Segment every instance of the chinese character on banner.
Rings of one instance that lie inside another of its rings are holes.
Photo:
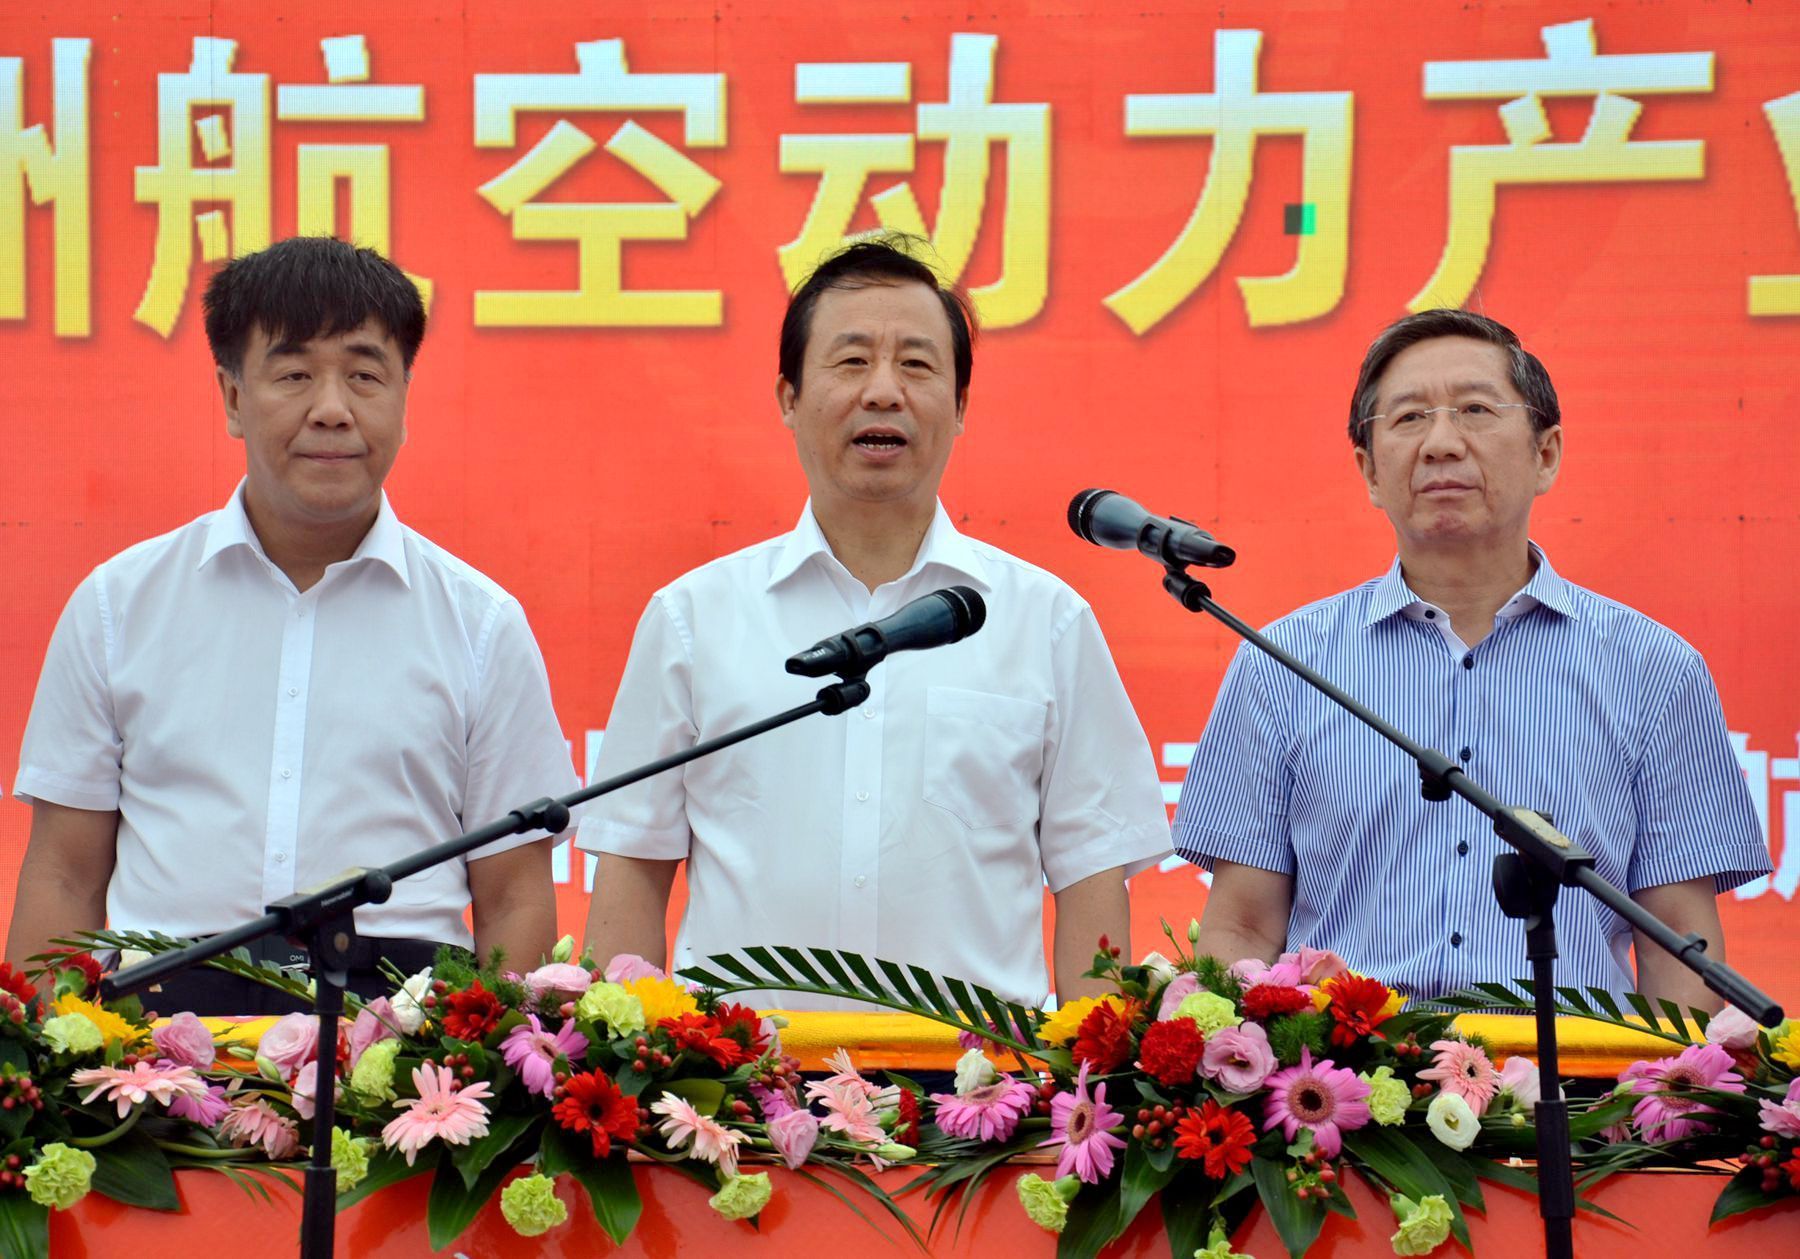
[[[297,233],[303,235],[331,234],[391,256],[390,152],[385,144],[301,144],[296,152]],[[350,35],[319,40],[328,82],[324,84],[279,85],[276,95],[276,118],[284,122],[423,122],[425,115],[424,86],[370,84],[370,58],[363,35]],[[346,230],[338,230],[335,193],[340,180],[348,185],[349,221]],[[409,274],[428,311],[433,297],[431,281]]]
[[[158,224],[152,272],[135,317],[166,337],[170,334],[186,301],[197,239],[203,261],[216,262],[267,247],[271,234],[269,75],[233,72],[237,41],[195,36],[190,68],[184,73],[158,75],[158,165],[136,168],[136,200],[158,206]],[[300,145],[297,159],[298,232],[333,233],[388,254],[390,209],[387,147],[382,145]],[[425,116],[422,85],[369,85],[369,57],[362,35],[321,39],[328,83],[279,86],[276,117],[288,122],[418,122]],[[350,220],[347,230],[337,231],[334,194],[339,179],[349,183]],[[197,204],[228,206],[231,218],[215,207],[196,214]],[[427,303],[430,283],[413,277]],[[194,162],[196,141],[202,163]]]
[[[1424,69],[1424,95],[1431,100],[1504,100],[1499,109],[1508,144],[1452,147],[1450,161],[1449,216],[1446,245],[1436,271],[1408,304],[1409,311],[1463,305],[1480,277],[1490,245],[1497,188],[1503,184],[1535,184],[1694,180],[1704,177],[1704,141],[1632,141],[1629,137],[1643,106],[1617,92],[1636,95],[1711,92],[1714,60],[1713,53],[1598,55],[1592,19],[1541,28],[1546,59],[1481,62],[1430,62]],[[1547,142],[1551,130],[1541,99],[1556,96],[1594,96],[1586,133],[1576,142]]]
[[[969,290],[982,323],[989,328],[1012,327],[1030,320],[1043,308],[1048,286],[1050,104],[994,104],[996,36],[975,34],[952,35],[947,101],[916,106],[916,139],[944,143],[944,176],[933,226],[929,230],[910,183],[902,181],[869,199],[881,226],[930,239],[945,280],[959,281],[971,258],[984,218],[992,145],[1003,144],[1007,160],[999,280]],[[778,261],[789,288],[796,287],[827,253],[843,244],[869,178],[877,173],[906,174],[914,170],[915,136],[903,133],[782,135],[779,162],[782,173],[818,173],[818,189],[797,237],[777,250]],[[895,104],[911,100],[911,63],[803,63],[796,65],[795,94],[799,104]]]
[[[90,43],[88,39],[52,39],[52,143],[42,122],[25,128],[22,115],[23,59],[0,56],[0,319],[23,319],[26,313],[24,196],[28,183],[33,204],[53,207],[54,253],[54,332],[59,337],[85,337],[91,332],[91,235],[89,178],[88,71]]]
[[[1319,317],[1335,309],[1344,291],[1347,260],[1349,186],[1352,152],[1353,97],[1349,92],[1260,92],[1258,70],[1262,33],[1254,30],[1220,30],[1214,40],[1214,91],[1206,94],[1145,94],[1126,97],[1125,128],[1127,136],[1212,136],[1212,150],[1203,191],[1188,222],[1165,253],[1143,273],[1103,302],[1139,336],[1169,315],[1211,276],[1241,222],[1250,186],[1256,139],[1265,135],[1301,135],[1304,147],[1301,201],[1286,208],[1286,231],[1298,238],[1294,268],[1279,277],[1239,277],[1238,282],[1251,326],[1291,324]]]
[[[1800,215],[1800,92],[1766,102],[1763,108],[1779,149],[1796,213]],[[1800,275],[1751,276],[1748,282],[1748,309],[1751,316],[1800,316]]]
[[[595,140],[564,116],[529,151],[478,190],[483,199],[511,220],[514,240],[568,240],[577,243],[579,288],[565,291],[477,291],[474,309],[477,326],[558,327],[641,327],[716,326],[722,323],[723,301],[719,291],[640,291],[624,289],[621,274],[623,243],[630,240],[684,240],[689,226],[718,192],[721,182],[679,150],[631,120],[620,125],[605,143],[606,150],[654,184],[669,201],[638,203],[533,202],[537,196],[594,150]],[[576,44],[577,74],[476,74],[475,79],[475,144],[486,149],[517,144],[517,114],[528,111],[564,114],[580,111],[681,112],[684,142],[690,148],[720,148],[726,141],[726,75],[713,73],[635,73],[628,71],[622,39]]]

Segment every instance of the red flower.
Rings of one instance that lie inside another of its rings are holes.
[[[1335,1021],[1330,1034],[1331,1044],[1349,1048],[1368,1036],[1383,1039],[1374,1029],[1391,1015],[1384,1009],[1391,996],[1390,990],[1379,981],[1349,973],[1327,980],[1321,987],[1331,999],[1327,1008]]]
[[[720,1067],[727,1070],[749,1059],[749,1054],[739,1042],[724,1035],[718,1022],[710,1017],[692,1013],[685,1013],[679,1016],[659,1020],[658,1027],[668,1032],[678,1052],[691,1051],[710,1058]]]
[[[1138,1002],[1127,999],[1121,1009],[1109,1002],[1096,1006],[1079,1025],[1073,1056],[1079,1062],[1085,1062],[1093,1073],[1102,1075],[1112,1072],[1132,1056],[1132,1030],[1140,1010]]]
[[[768,1047],[769,1041],[762,1031],[762,1017],[752,1008],[721,1001],[713,1016],[719,1028],[719,1035],[736,1041],[745,1051],[745,1060],[760,1056]]]
[[[36,998],[38,990],[26,977],[23,971],[16,971],[9,962],[0,962],[0,989],[15,996],[21,1004],[28,1004]]]
[[[1800,1146],[1791,1147],[1791,1158],[1778,1165],[1778,1170],[1786,1174],[1790,1188],[1796,1193],[1800,1193]]]
[[[1151,1024],[1142,1037],[1139,1049],[1139,1067],[1165,1086],[1174,1087],[1193,1082],[1206,1043],[1192,1018],[1178,1018]]]
[[[448,995],[445,999],[448,1010],[441,1019],[444,1031],[454,1039],[473,1042],[481,1040],[496,1028],[505,1012],[505,1008],[497,995],[485,990],[478,978],[466,990]]]
[[[1273,1017],[1300,1012],[1313,1008],[1312,999],[1301,988],[1272,984],[1258,984],[1244,991],[1242,1003],[1246,1015],[1254,1020],[1265,1021]]]
[[[594,1155],[605,1159],[611,1152],[613,1141],[628,1142],[635,1137],[639,1122],[639,1113],[635,1100],[622,1094],[611,1079],[601,1072],[593,1071],[573,1075],[556,1091],[561,1097],[552,1108],[552,1116],[561,1127],[576,1134],[589,1133]]]
[[[1190,1112],[1176,1124],[1176,1153],[1182,1158],[1203,1160],[1203,1172],[1209,1179],[1222,1180],[1237,1173],[1249,1164],[1256,1137],[1254,1126],[1242,1113],[1222,1107],[1215,1100],[1207,1099],[1198,1112]]]
[[[893,1139],[902,1144],[915,1147],[919,1140],[921,1112],[918,1095],[903,1087],[898,1094],[898,1111],[897,1118],[893,1131]]]
[[[60,976],[64,971],[73,970],[79,973],[83,980],[82,994],[91,993],[97,988],[103,976],[103,967],[90,953],[65,948],[50,951],[52,955],[45,963],[45,969],[51,976]]]

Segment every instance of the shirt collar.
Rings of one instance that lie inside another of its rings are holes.
[[[1529,551],[1536,565],[1534,573],[1523,588],[1501,609],[1500,616],[1518,616],[1538,606],[1544,606],[1561,615],[1575,617],[1579,614],[1569,583],[1556,573],[1544,551],[1534,542],[1528,542]],[[1366,606],[1364,624],[1368,628],[1398,612],[1418,619],[1428,605],[1410,589],[1403,577],[1400,560],[1397,555],[1387,573],[1375,583]]]
[[[900,580],[905,580],[930,565],[939,565],[967,578],[987,591],[992,589],[986,564],[970,540],[956,530],[941,502],[936,503],[933,519],[909,570]],[[766,588],[771,590],[790,578],[816,556],[835,557],[813,513],[809,499],[795,528],[784,542],[773,567]]]
[[[203,568],[220,552],[235,546],[244,546],[266,562],[270,562],[248,519],[243,501],[248,478],[242,480],[222,509],[214,514],[208,528],[207,537],[197,568]],[[376,520],[348,561],[374,560],[385,564],[410,588],[410,572],[404,544],[404,531],[383,490]]]

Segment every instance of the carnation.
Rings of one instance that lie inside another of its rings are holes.
[[[43,1037],[56,1053],[83,1054],[99,1051],[104,1046],[104,1037],[98,1026],[82,1014],[67,1014],[46,1019],[41,1028]]]
[[[556,1196],[554,1180],[541,1174],[533,1174],[513,1180],[500,1192],[501,1214],[516,1233],[526,1237],[537,1237],[568,1220],[568,1207]]]
[[[352,1137],[345,1129],[333,1127],[332,1134],[331,1163],[336,1175],[336,1190],[340,1195],[352,1190],[366,1178],[369,1168],[369,1155],[374,1143],[368,1139]]]
[[[1023,1209],[1033,1223],[1053,1233],[1060,1234],[1066,1225],[1069,1205],[1079,1190],[1081,1182],[1075,1175],[1065,1176],[1055,1181],[1046,1181],[1036,1174],[1025,1174],[1016,1183],[1016,1190]]]
[[[1449,1237],[1453,1216],[1443,1195],[1433,1194],[1415,1202],[1401,1194],[1389,1200],[1400,1228],[1390,1237],[1394,1253],[1400,1256],[1427,1256]]]
[[[707,1202],[721,1216],[728,1220],[740,1220],[755,1216],[766,1206],[772,1196],[772,1186],[768,1172],[728,1176],[721,1188]]]
[[[960,1095],[993,1083],[1000,1076],[993,1064],[979,1048],[971,1048],[960,1057],[955,1065],[954,1082],[955,1092]]]
[[[432,970],[428,967],[406,979],[393,996],[391,1003],[400,1031],[407,1035],[415,1034],[426,1020],[427,1013],[422,1003],[425,996],[430,992],[432,981]]]
[[[396,1039],[375,1042],[366,1049],[351,1072],[350,1087],[367,1102],[376,1103],[393,1099],[396,1095],[393,1087],[396,1061],[404,1042]]]
[[[1153,1023],[1146,1030],[1139,1047],[1139,1067],[1165,1087],[1175,1087],[1194,1081],[1206,1043],[1192,1019],[1177,1018],[1168,1021]]]
[[[618,983],[603,980],[588,987],[578,1000],[576,1006],[576,1017],[582,1020],[605,1025],[614,1037],[629,1035],[644,1030],[647,1025],[645,1009],[641,1001]]]
[[[1131,1056],[1133,1027],[1139,1012],[1138,1003],[1127,1001],[1121,1006],[1102,1004],[1090,1011],[1080,1025],[1073,1052],[1076,1062],[1087,1064],[1094,1073],[1104,1075],[1113,1071]]]
[[[1411,1093],[1404,1081],[1396,1078],[1392,1066],[1378,1066],[1372,1073],[1359,1073],[1359,1077],[1370,1086],[1370,1094],[1367,1100],[1372,1118],[1379,1126],[1396,1126],[1403,1122],[1411,1101]]]
[[[93,1154],[57,1142],[42,1146],[37,1160],[23,1170],[31,1201],[41,1206],[67,1210],[88,1193],[97,1162]]]
[[[1191,1019],[1198,1030],[1204,1035],[1210,1035],[1225,1028],[1237,1026],[1243,1021],[1234,1003],[1227,998],[1215,993],[1202,991],[1194,993],[1183,999],[1174,1011],[1172,1017],[1178,1019]]]

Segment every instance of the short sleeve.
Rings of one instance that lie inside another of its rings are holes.
[[[547,670],[523,610],[516,600],[506,598],[497,604],[478,650],[478,693],[469,735],[463,821],[470,828],[497,820],[518,807],[546,797],[563,797],[578,786],[570,752],[553,707]],[[471,861],[495,855],[544,836],[514,834],[469,853]]]
[[[1695,652],[1678,676],[1665,705],[1650,730],[1632,790],[1639,831],[1627,874],[1628,892],[1711,875],[1722,893],[1771,871],[1770,855],[1742,773],[1731,747],[1717,691],[1701,657]]]
[[[653,597],[640,620],[614,702],[594,772],[596,782],[692,746],[699,736],[693,711],[691,638],[665,594]],[[592,801],[578,831],[576,846],[584,850],[655,860],[678,860],[687,857],[692,837],[687,819],[685,782],[680,770],[671,770]]]
[[[1289,818],[1291,778],[1285,751],[1287,723],[1263,673],[1261,656],[1250,643],[1241,644],[1227,673],[1185,779],[1174,820],[1175,848],[1187,860],[1210,870],[1218,859],[1290,875],[1296,870]]]
[[[77,587],[59,619],[51,639],[21,747],[21,762],[14,794],[20,799],[100,811],[118,809],[124,741],[115,721],[108,671],[109,632],[101,573],[95,571]]]
[[[1056,892],[1097,873],[1123,866],[1128,876],[1147,868],[1170,853],[1167,815],[1151,749],[1091,609],[1084,604],[1052,646],[1056,713],[1047,741],[1041,794],[1039,840],[1042,864],[1051,892]]]

